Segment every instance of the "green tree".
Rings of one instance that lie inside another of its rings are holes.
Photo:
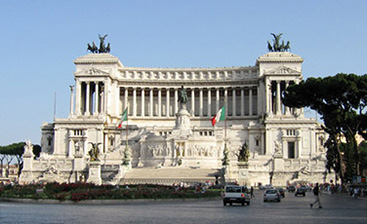
[[[358,146],[355,137],[357,133],[361,134],[365,139],[367,135],[365,131],[367,127],[366,115],[367,103],[367,75],[360,76],[353,74],[346,74],[340,73],[336,75],[324,78],[310,78],[296,85],[289,86],[284,93],[283,97],[283,101],[286,106],[299,108],[304,107],[309,107],[319,113],[324,121],[323,129],[329,134],[329,140],[327,145],[329,153],[328,154],[328,167],[335,169],[336,172],[340,172],[341,164],[335,164],[344,162],[340,158],[341,149],[338,141],[338,137],[341,133],[345,138],[347,144],[343,147],[344,153],[343,157],[347,163],[348,175],[358,175],[360,171],[359,168],[359,159]]]
[[[359,148],[360,158],[359,156],[360,162],[360,168],[363,170],[367,170],[367,141],[364,141],[359,144]]]

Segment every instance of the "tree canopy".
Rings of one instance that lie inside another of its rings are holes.
[[[355,138],[356,134],[360,134],[365,140],[367,136],[366,130],[367,126],[367,119],[366,115],[367,105],[367,75],[359,76],[355,74],[348,74],[340,73],[336,75],[323,78],[310,78],[297,84],[289,86],[284,93],[283,98],[283,102],[286,106],[299,108],[302,107],[309,107],[319,113],[324,122],[323,128],[329,134],[329,138],[325,145],[328,147],[328,168],[332,168],[339,173],[341,165],[336,163],[342,162],[340,157],[341,149],[339,148],[340,136],[344,136],[347,149],[343,148],[344,157],[348,162],[347,169],[352,169],[347,172],[353,175],[359,175],[359,159],[358,146]],[[352,164],[355,166],[350,166]]]

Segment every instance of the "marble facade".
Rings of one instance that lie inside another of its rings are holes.
[[[107,53],[93,53],[77,58],[74,62],[76,66],[75,76],[75,85],[71,87],[69,117],[64,119],[57,118],[53,123],[46,123],[42,125],[41,156],[38,160],[26,159],[20,182],[41,181],[75,182],[80,181],[119,184],[138,180],[139,176],[130,177],[136,169],[145,169],[152,173],[156,170],[168,169],[178,174],[168,179],[164,176],[155,178],[154,182],[171,183],[183,180],[190,181],[190,177],[181,178],[179,174],[192,172],[192,182],[206,179],[195,172],[199,170],[210,170],[207,176],[207,180],[215,180],[215,176],[222,175],[222,164],[224,143],[228,147],[230,164],[226,169],[225,180],[252,185],[259,183],[283,186],[288,182],[298,181],[321,182],[328,178],[325,168],[325,149],[322,142],[327,138],[316,120],[305,117],[302,109],[288,108],[282,104],[281,95],[287,86],[302,81],[302,57],[289,52],[270,52],[257,58],[255,66],[243,67],[205,68],[141,68],[125,67],[117,57]],[[240,146],[245,143],[249,146],[250,156],[246,164],[239,163],[237,157]],[[213,127],[210,120],[222,106],[226,107],[227,122],[222,121]],[[183,85],[187,93],[188,100],[183,111],[178,100],[179,90]],[[99,144],[100,152],[98,162],[89,161],[92,144]],[[124,109],[128,107],[128,120],[121,129],[117,128]]]

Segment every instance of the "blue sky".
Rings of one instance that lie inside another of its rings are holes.
[[[86,45],[92,41],[99,42],[97,34],[109,34],[105,41],[111,43],[111,54],[117,56],[126,67],[225,67],[254,65],[257,58],[267,52],[266,42],[272,39],[271,33],[283,33],[282,39],[291,41],[291,52],[304,57],[303,72],[305,78],[330,76],[340,72],[360,74],[367,74],[367,1],[362,0],[344,1],[299,1],[193,0],[164,0],[96,1],[92,0],[84,1],[67,0],[59,1],[5,1],[0,1],[0,44],[0,72],[1,76],[0,101],[0,146],[29,139],[35,143],[39,143],[41,135],[40,125],[44,122],[52,122],[54,111],[54,95],[56,91],[56,117],[66,118],[69,111],[69,85],[74,84],[73,73],[75,69],[73,62],[77,57],[87,54]]]

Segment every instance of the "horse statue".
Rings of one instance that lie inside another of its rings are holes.
[[[182,104],[186,104],[188,101],[188,97],[186,91],[183,86],[182,86],[180,90],[179,91],[178,103],[179,102]]]
[[[286,52],[290,50],[290,43],[288,40],[286,45],[284,39],[280,44],[280,39],[283,34],[284,33],[281,33],[277,35],[273,33],[270,34],[274,37],[273,44],[272,46],[269,40],[267,43],[268,43],[268,48],[269,52]]]
[[[87,47],[87,51],[88,50],[92,53],[109,53],[111,49],[110,47],[110,43],[109,42],[107,46],[105,46],[105,38],[109,35],[107,34],[103,36],[99,35],[100,42],[99,49],[97,47],[95,43],[93,41],[92,44],[93,45],[87,44],[88,49]]]

